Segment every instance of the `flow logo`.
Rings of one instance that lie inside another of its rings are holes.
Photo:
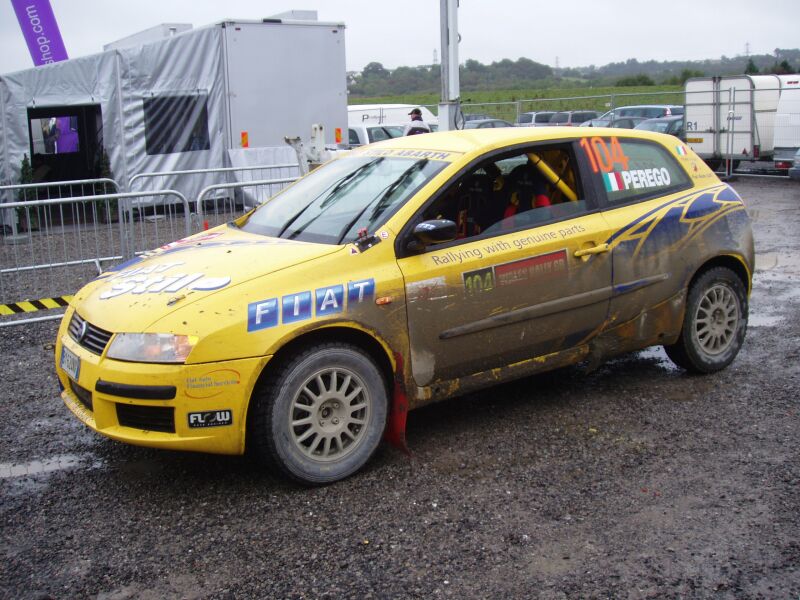
[[[216,411],[209,411],[190,413],[188,415],[188,426],[191,428],[201,428],[222,426],[231,425],[233,421],[231,410],[218,410]]]

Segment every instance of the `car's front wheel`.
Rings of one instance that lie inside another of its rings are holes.
[[[678,342],[664,347],[671,361],[691,372],[700,373],[711,373],[727,367],[734,359],[742,346],[746,333],[748,314],[748,300],[743,282],[733,271],[724,267],[716,267],[704,272],[689,288],[683,325]]]
[[[387,418],[388,400],[386,385],[379,369],[371,358],[359,349],[350,345],[332,343],[306,349],[288,359],[255,390],[247,442],[258,457],[298,482],[311,485],[330,483],[351,475],[366,463],[380,443]]]

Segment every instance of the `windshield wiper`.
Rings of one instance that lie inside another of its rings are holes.
[[[356,178],[365,176],[367,170],[373,168],[383,161],[383,158],[378,158],[357,168],[339,181],[331,188],[326,197],[321,204],[321,208],[326,206],[334,199],[338,197],[342,190]],[[284,234],[295,221],[324,194],[320,194],[314,198],[292,217],[287,222],[277,235],[280,239]],[[315,219],[311,219],[310,221],[291,234],[288,239],[293,239],[307,228]]]
[[[414,163],[407,169],[393,182],[386,188],[384,193],[376,197],[364,206],[348,224],[342,229],[336,245],[342,244],[347,233],[371,206],[377,201],[379,206],[376,209],[381,207],[384,200],[390,197],[407,179],[420,170],[429,162],[425,159]],[[385,207],[384,207],[376,214],[380,214]]]

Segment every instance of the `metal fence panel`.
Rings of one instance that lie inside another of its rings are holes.
[[[237,218],[255,206],[264,202],[292,182],[296,181],[299,177],[287,177],[289,178],[258,180],[229,184],[220,184],[206,187],[199,194],[196,202],[198,223],[204,230],[227,222]],[[243,203],[237,203],[234,199],[237,195],[232,192],[245,189],[249,191],[248,197],[253,198],[251,206],[246,199]],[[219,192],[225,192],[222,196]]]
[[[12,226],[4,228],[0,248],[0,327],[53,318],[59,318],[59,314],[42,317],[40,312],[64,306],[72,293],[111,265],[142,251],[159,246],[191,233],[189,204],[180,193],[169,189],[147,194],[162,197],[162,202],[150,204],[156,216],[182,213],[178,219],[157,218],[148,220],[148,214],[134,209],[134,201],[142,196],[136,193],[114,193],[50,199],[7,202],[2,205],[2,211],[13,215]],[[20,194],[36,187],[19,185],[0,187],[0,193]]]

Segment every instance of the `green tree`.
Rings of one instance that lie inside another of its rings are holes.
[[[389,74],[388,70],[384,68],[382,64],[378,62],[371,62],[366,65],[362,71],[362,76],[365,78],[371,78],[384,79],[388,78]]]
[[[638,74],[638,75],[626,77],[619,79],[616,83],[617,86],[624,87],[647,86],[652,86],[656,84],[648,75],[642,74]]]
[[[752,58],[749,58],[747,64],[745,68],[745,74],[756,74],[760,73],[758,68],[755,64]]]
[[[782,60],[780,64],[776,61],[770,70],[770,73],[777,74],[789,74],[793,73],[793,69],[787,60]]]

